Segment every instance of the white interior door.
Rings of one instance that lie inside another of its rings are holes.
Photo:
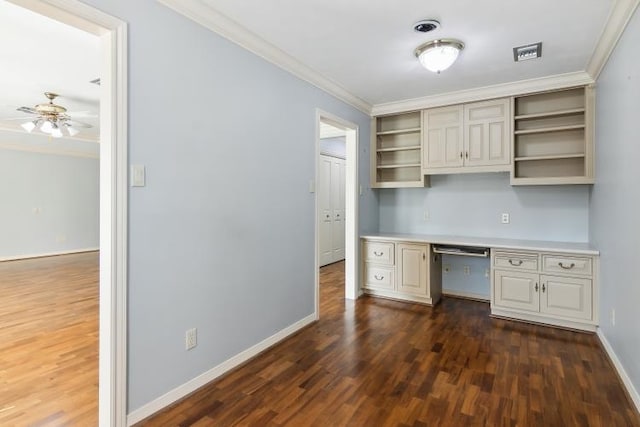
[[[319,171],[318,176],[317,195],[319,214],[319,236],[320,258],[320,266],[324,266],[333,262],[333,242],[332,238],[333,230],[333,211],[331,207],[331,184],[332,158],[327,156],[321,155],[319,161],[318,169]]]
[[[332,246],[333,256],[333,262],[339,261],[345,259],[345,160],[334,157],[332,164],[331,183],[331,194],[333,214]]]
[[[345,258],[345,160],[325,155],[320,155],[318,183],[319,216],[320,220],[319,229],[320,267]]]

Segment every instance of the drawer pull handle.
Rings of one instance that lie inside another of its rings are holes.
[[[375,276],[374,274],[374,278],[379,281],[383,280],[384,278],[384,276],[380,276],[376,274]]]
[[[535,286],[534,288],[537,293],[539,288],[539,287],[537,282],[536,281]]]
[[[546,287],[544,283],[542,285],[542,292],[544,293],[546,291]]]
[[[515,260],[509,259],[509,264],[511,264],[513,266],[520,266],[524,263],[523,262],[522,260],[517,260],[517,264],[516,262],[513,261]]]
[[[383,255],[384,253],[380,251],[381,252],[376,251],[372,252],[374,253],[374,255],[379,257]]]
[[[460,159],[463,159],[463,152],[460,152]]]
[[[563,269],[567,269],[567,270],[571,269],[575,267],[575,263],[572,263],[568,266],[566,266],[562,263],[564,262],[559,262],[558,265],[560,267]]]

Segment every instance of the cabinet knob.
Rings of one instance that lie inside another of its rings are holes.
[[[468,159],[469,159],[469,155],[468,151],[466,152],[465,153],[465,158]]]
[[[544,283],[542,285],[542,292],[544,293],[546,291],[546,287]]]
[[[565,265],[561,262],[559,262],[558,265],[563,269],[571,269],[575,267],[575,263],[571,263],[571,264],[567,266]]]
[[[534,288],[537,293],[539,288],[539,287],[537,282],[536,281],[535,286]]]
[[[463,159],[463,152],[460,152],[460,159]]]

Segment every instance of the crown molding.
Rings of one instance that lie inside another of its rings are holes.
[[[596,80],[610,57],[634,12],[640,3],[640,0],[616,0],[610,12],[602,32],[586,68],[587,72]]]
[[[511,96],[592,84],[595,82],[588,73],[583,71],[518,81],[434,95],[400,101],[374,105],[371,112],[372,116],[419,110],[427,108],[471,102],[495,98]]]
[[[38,153],[74,157],[97,159],[99,158],[99,154],[95,153],[67,150],[54,146],[36,146],[4,142],[0,142],[0,149]]]
[[[160,3],[253,53],[301,79],[319,88],[368,115],[371,113],[372,105],[349,92],[341,86],[322,75],[247,29],[219,12],[210,6],[199,0],[156,0]]]

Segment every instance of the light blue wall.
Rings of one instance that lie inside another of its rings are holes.
[[[326,138],[320,139],[320,153],[332,156],[336,156],[342,158],[346,157],[346,137],[334,137],[332,138]]]
[[[33,256],[84,249],[97,249],[99,242],[99,163],[98,159],[49,154],[0,148],[0,198],[2,205],[0,215],[0,259],[13,258],[23,256]],[[0,133],[0,143],[15,143],[15,138],[9,133]]]
[[[540,186],[512,187],[509,183],[509,176],[505,173],[486,173],[431,176],[431,188],[386,189],[378,190],[380,204],[379,227],[382,232],[459,235],[468,236],[582,242],[588,241],[589,201],[589,186]],[[442,277],[444,290],[464,291],[489,296],[489,280],[484,277],[484,271],[489,265],[488,260],[470,260],[465,257],[449,258],[453,272]],[[502,212],[510,214],[510,224],[501,224]],[[470,276],[461,275],[464,264],[472,267]],[[424,220],[424,210],[429,210],[429,220]]]
[[[368,179],[369,117],[342,102],[152,0],[124,1],[86,0],[91,4],[129,23],[129,138],[131,163],[146,165],[147,187],[130,189],[129,222],[129,349],[129,412],[137,409],[314,312],[314,194],[309,194],[309,181],[315,178],[316,107],[357,124],[360,131],[360,181],[366,186]],[[366,190],[361,198],[361,231],[377,229],[377,203],[373,192]],[[198,347],[188,352],[184,350],[185,330],[198,327]]]
[[[584,242],[588,241],[588,220],[589,186],[538,186],[510,187],[508,174],[504,173],[431,176],[431,188],[387,189],[379,190],[380,208],[380,232],[400,232],[543,240]],[[510,213],[510,224],[500,224],[502,212]],[[424,221],[424,210],[429,210],[430,220]]]
[[[597,82],[596,137],[596,183],[592,188],[590,230],[592,243],[600,250],[600,326],[606,338],[610,343],[635,387],[636,391],[640,390],[640,334],[638,308],[640,300],[640,276],[637,271],[640,257],[640,171],[637,166],[640,155],[640,140],[638,130],[638,121],[640,117],[640,58],[638,54],[638,42],[640,38],[640,13],[636,11]],[[616,313],[616,324],[612,325],[610,315],[614,308]]]

